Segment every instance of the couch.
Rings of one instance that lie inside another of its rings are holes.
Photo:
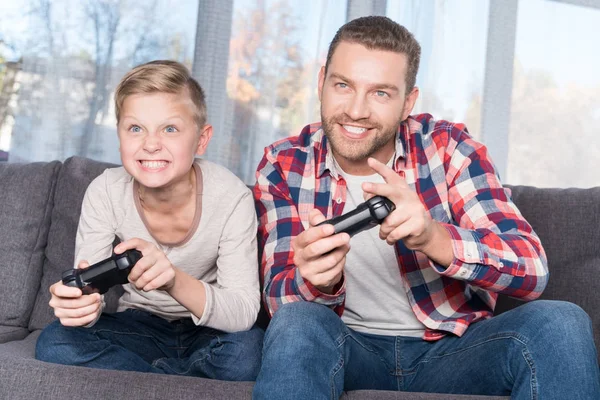
[[[0,163],[0,399],[159,399],[251,399],[252,382],[225,382],[196,378],[93,369],[50,364],[33,359],[35,344],[41,330],[55,318],[49,304],[49,286],[60,279],[61,273],[72,266],[75,236],[82,198],[87,185],[109,165],[79,157],[71,157],[63,163],[58,161],[21,164]],[[548,254],[551,278],[542,298],[566,300],[579,304],[591,317],[594,325],[596,346],[600,348],[600,291],[596,273],[600,272],[600,187],[589,189],[543,189],[516,185],[512,190],[513,199],[540,236]],[[499,399],[504,397],[389,392],[383,391],[351,391],[343,394],[344,399]],[[519,305],[520,301],[500,296],[497,308],[498,314]],[[113,288],[106,296],[108,310],[115,310],[120,288]]]

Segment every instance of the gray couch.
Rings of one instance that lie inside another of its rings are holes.
[[[41,329],[55,318],[48,304],[50,285],[60,279],[61,272],[72,265],[74,241],[82,197],[89,182],[109,165],[74,156],[64,162],[17,164],[0,164],[0,399],[136,399],[220,399],[251,398],[252,382],[232,383],[196,378],[90,369],[49,364],[34,359],[35,343]],[[586,310],[593,319],[597,347],[600,343],[600,288],[597,275],[600,270],[600,189],[539,189],[532,187],[513,187],[513,199],[541,237],[547,251],[550,262],[551,280],[542,298],[572,301]],[[461,396],[373,391],[345,392],[343,399],[492,399],[500,397]],[[520,304],[515,300],[501,297],[498,313]],[[114,308],[120,291],[111,289],[107,297],[109,308]]]

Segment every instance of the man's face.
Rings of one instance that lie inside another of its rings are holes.
[[[394,138],[400,122],[407,118],[410,113],[418,95],[418,89],[414,89],[407,97],[405,79],[408,65],[406,55],[389,51],[370,50],[359,44],[347,42],[341,42],[331,57],[326,76],[322,67],[319,77],[319,95],[321,102],[321,117],[324,132],[328,139],[337,162],[345,172],[359,175],[372,174],[366,163],[367,157],[373,157],[386,164],[394,153],[395,145]]]
[[[124,167],[141,185],[151,188],[164,188],[183,182],[188,178],[195,155],[201,155],[205,150],[212,132],[209,125],[198,130],[194,118],[194,108],[191,99],[184,94],[155,93],[131,95],[124,100],[118,128],[121,158]]]

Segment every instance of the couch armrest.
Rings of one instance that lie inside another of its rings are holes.
[[[0,325],[0,343],[4,343],[16,340],[21,340],[25,338],[30,333],[28,329],[21,327],[8,326],[4,325]]]

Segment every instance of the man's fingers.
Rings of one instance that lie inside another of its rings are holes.
[[[368,157],[368,165],[377,173],[383,177],[386,183],[390,184],[394,184],[399,183],[405,180],[397,174],[393,169],[372,157]]]
[[[306,259],[311,259],[320,257],[323,255],[328,253],[337,248],[344,246],[348,244],[350,240],[350,236],[346,233],[340,233],[314,242],[305,247],[303,251],[303,257]]]
[[[326,218],[319,210],[315,208],[310,211],[309,218],[309,223],[311,227],[317,226],[320,223],[326,220]]]

